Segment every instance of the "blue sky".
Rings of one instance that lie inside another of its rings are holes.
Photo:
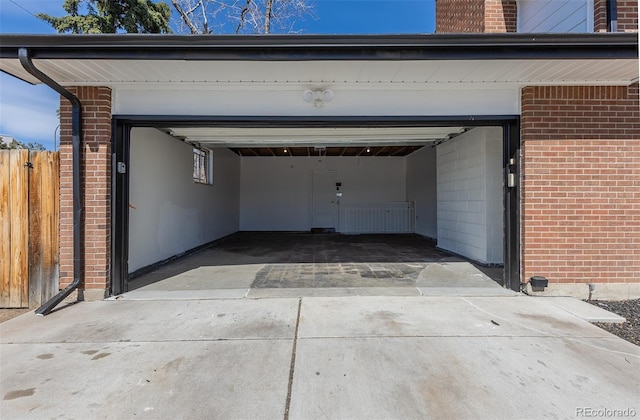
[[[315,5],[315,19],[308,19],[298,24],[303,33],[316,34],[362,34],[429,33],[434,31],[435,0],[313,0]],[[58,120],[56,113],[59,103],[58,95],[46,86],[40,85],[33,86],[0,72],[0,134],[14,137],[23,142],[39,142],[49,149],[53,148]],[[31,15],[40,12],[59,16],[64,14],[62,7],[63,0],[0,0],[0,33],[16,33],[51,34],[56,33],[50,26]]]

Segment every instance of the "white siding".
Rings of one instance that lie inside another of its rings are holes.
[[[239,198],[240,158],[228,149],[217,149],[213,151],[214,186],[197,184],[192,181],[193,165],[192,147],[152,128],[133,128],[131,135],[130,192],[129,267],[129,273],[237,231],[239,224]]]
[[[243,157],[241,167],[240,222],[240,231],[306,231],[311,229],[311,201],[312,171],[336,171],[336,181],[342,183],[341,207],[364,205],[384,205],[388,202],[406,201],[406,157],[325,157],[321,159],[317,157]]]
[[[502,137],[500,128],[476,128],[437,147],[437,214],[438,246],[442,248],[484,263],[502,263],[502,224]]]
[[[436,149],[430,146],[426,146],[407,157],[407,200],[415,202],[415,233],[432,238],[436,238],[437,234],[437,212],[436,173]]]
[[[584,33],[593,32],[593,19],[594,11],[593,0],[518,0],[518,32],[531,33]]]

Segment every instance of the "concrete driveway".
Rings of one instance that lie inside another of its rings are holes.
[[[277,419],[383,419],[440,418],[497,419],[578,418],[597,413],[640,416],[640,348],[599,329],[583,319],[608,319],[611,314],[578,301],[564,298],[536,298],[519,295],[499,297],[372,296],[142,301],[118,300],[74,304],[43,318],[29,313],[0,324],[1,414],[2,419],[87,418],[126,419],[136,418]]]

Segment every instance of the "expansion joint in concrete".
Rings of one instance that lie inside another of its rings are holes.
[[[287,395],[284,416],[284,420],[288,420],[291,400],[292,389],[294,376],[297,344],[301,310],[302,298],[299,298],[298,305],[295,330],[293,342],[288,385]]]

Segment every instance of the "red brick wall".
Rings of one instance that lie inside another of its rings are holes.
[[[594,32],[607,32],[607,19],[606,0],[594,0]]]
[[[110,206],[111,152],[110,148],[111,136],[111,89],[104,87],[71,87],[69,91],[77,95],[83,105],[83,147],[84,158],[83,173],[85,181],[84,195],[85,215],[85,283],[83,289],[107,289],[110,273],[110,225],[111,221]],[[60,283],[63,288],[73,280],[73,199],[72,174],[71,104],[66,99],[61,98],[60,114],[61,118],[60,141]]]
[[[640,111],[639,88],[637,83],[629,87],[526,87],[522,93],[522,140],[523,154],[522,223],[523,281],[534,275],[545,275],[553,283],[580,283],[584,282],[611,283],[640,282],[640,169]]]
[[[618,0],[617,5],[618,29],[619,32],[638,32],[638,0]]]
[[[638,0],[617,0],[617,7],[618,32],[638,32]],[[606,0],[594,0],[594,32],[607,32],[607,23]]]
[[[436,32],[443,33],[477,33],[490,32],[494,33],[505,32],[516,32],[517,28],[517,13],[516,0],[436,0]]]
[[[517,9],[516,0],[485,0],[485,27],[484,32],[489,33],[517,32]]]
[[[436,33],[490,33],[517,32],[517,5],[516,0],[436,0]],[[617,0],[618,32],[638,32],[638,0]],[[594,0],[594,32],[607,32],[607,25],[606,0]]]
[[[436,32],[443,33],[480,33],[484,32],[484,0],[436,0]]]

